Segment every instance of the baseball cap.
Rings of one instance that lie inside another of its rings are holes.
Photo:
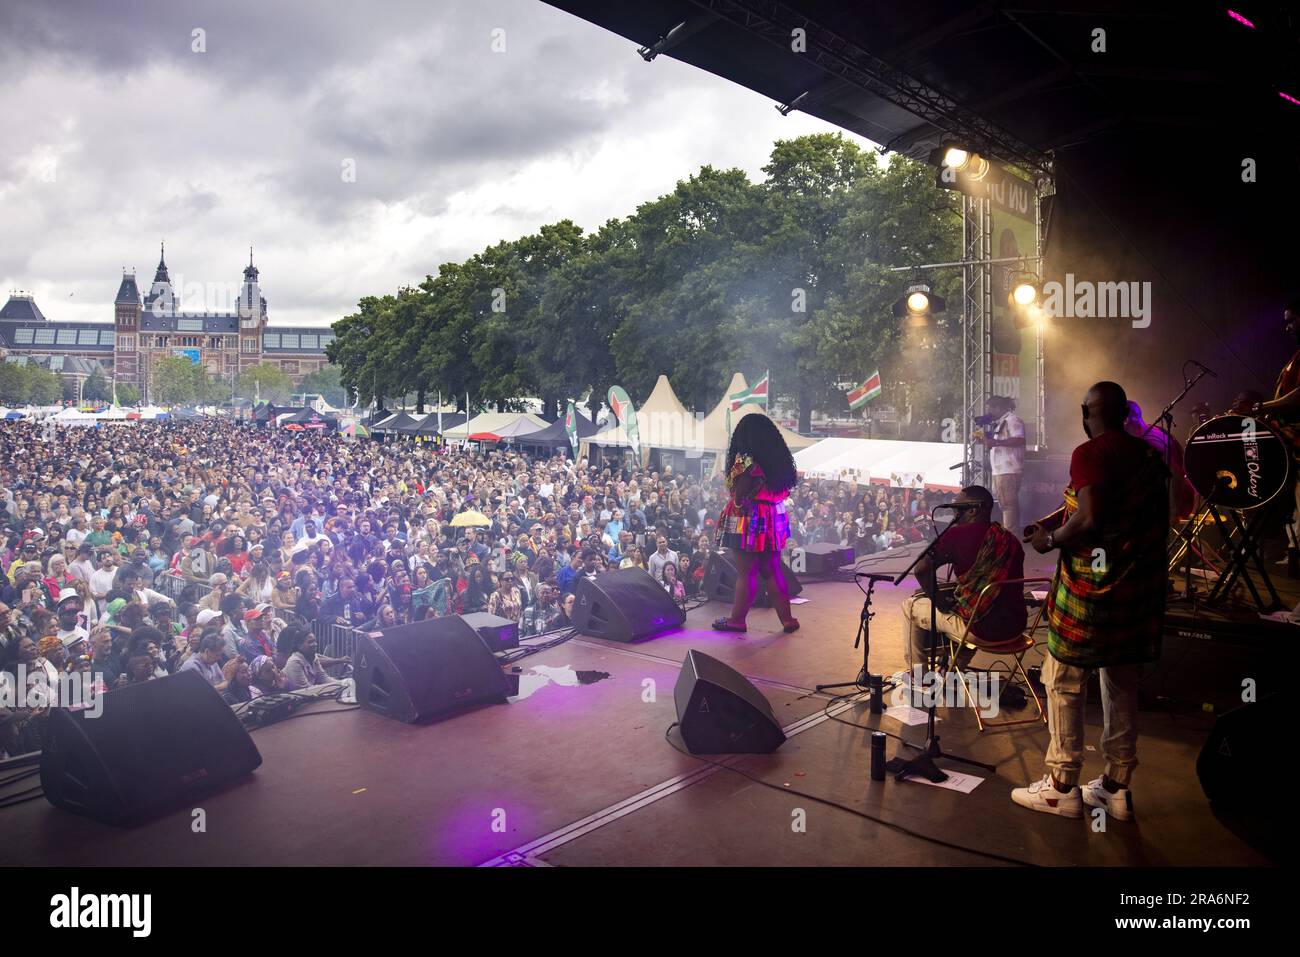
[[[56,604],[61,606],[65,601],[74,600],[81,600],[80,594],[73,588],[64,588],[59,591]]]
[[[214,619],[220,617],[221,613],[210,609],[204,609],[197,614],[196,622],[198,626],[202,627]]]

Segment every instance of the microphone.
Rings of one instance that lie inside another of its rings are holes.
[[[892,581],[896,575],[892,574],[863,572],[856,572],[854,578],[865,578],[877,581]]]
[[[1218,378],[1218,374],[1213,371],[1198,361],[1193,359],[1191,363],[1213,378]]]

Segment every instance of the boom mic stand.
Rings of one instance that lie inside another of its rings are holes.
[[[996,772],[996,766],[964,757],[947,753],[941,749],[939,736],[935,732],[937,697],[932,695],[928,706],[927,735],[926,742],[919,755],[901,764],[895,772],[895,780],[901,781],[907,776],[913,774],[934,782],[946,781],[947,775],[934,764],[934,759],[943,758],[977,767],[990,772]],[[937,594],[930,597],[930,623],[927,661],[930,674],[935,674],[938,664],[937,617]],[[894,584],[900,584],[922,561],[936,552],[937,546],[955,522],[955,520],[938,534],[934,540],[916,559],[911,565],[894,579]],[[941,508],[950,508],[952,505],[937,505],[931,511],[932,525],[935,512]],[[962,693],[969,693],[964,687]]]
[[[875,691],[869,669],[869,637],[870,621],[876,613],[871,610],[873,590],[878,581],[893,581],[894,575],[885,573],[857,572],[855,578],[864,578],[868,581],[857,634],[855,640],[854,648],[862,647],[863,655],[863,663],[862,668],[854,680],[843,682],[815,685],[815,691],[820,692],[828,689],[849,688],[863,688]]]

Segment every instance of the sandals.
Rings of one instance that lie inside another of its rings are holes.
[[[712,628],[716,630],[723,631],[738,632],[742,633],[747,631],[746,625],[735,625],[728,617],[723,617],[712,621]]]
[[[784,633],[792,633],[799,630],[800,626],[798,619],[792,619],[788,623],[784,624],[783,629]]]

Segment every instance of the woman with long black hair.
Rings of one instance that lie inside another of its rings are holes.
[[[779,556],[790,534],[785,502],[798,479],[792,455],[774,423],[766,415],[752,413],[741,418],[732,435],[726,459],[729,469],[726,485],[731,497],[722,510],[718,526],[719,545],[728,549],[735,558],[738,573],[731,615],[712,622],[716,630],[746,632],[746,618],[762,578],[785,632],[795,632],[800,624],[791,614],[788,588]]]

